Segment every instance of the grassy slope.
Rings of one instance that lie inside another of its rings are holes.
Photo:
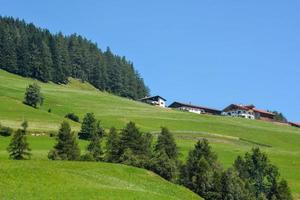
[[[180,186],[169,183],[158,176],[148,171],[136,168],[114,164],[102,163],[80,162],[66,162],[44,161],[7,161],[0,164],[0,199],[73,199],[97,199],[105,200],[109,199],[113,200],[130,199],[165,200],[165,199],[176,200],[189,199],[200,200],[200,198],[188,190]]]
[[[254,143],[258,143],[271,146],[267,147],[261,146],[262,149],[268,153],[272,161],[279,166],[283,177],[288,180],[294,194],[300,194],[300,174],[298,173],[300,169],[300,129],[277,125],[270,123],[260,121],[214,116],[200,115],[158,108],[111,95],[106,93],[100,92],[87,84],[82,84],[76,80],[72,80],[71,84],[58,86],[54,84],[46,84],[40,83],[45,99],[44,106],[37,110],[24,105],[22,103],[25,88],[28,84],[33,82],[33,80],[19,77],[0,70],[0,123],[16,128],[25,117],[30,123],[30,127],[32,131],[55,131],[66,113],[73,112],[77,114],[82,118],[86,112],[94,112],[97,118],[101,120],[106,128],[113,126],[120,128],[126,123],[131,120],[136,122],[143,131],[157,131],[162,126],[166,126],[176,132],[176,137],[182,153],[184,157],[188,151],[193,145],[197,139],[204,137],[208,138],[217,152],[221,161],[226,167],[231,165],[236,156],[250,150]],[[72,126],[75,130],[79,130],[80,124],[72,123]],[[44,138],[40,138],[45,144],[50,139]],[[52,108],[52,113],[47,112],[48,108]],[[246,139],[247,141],[243,141],[240,139]],[[4,151],[0,154],[5,155]]]

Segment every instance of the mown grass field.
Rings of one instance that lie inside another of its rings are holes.
[[[58,85],[51,83],[39,83],[42,89],[45,99],[44,105],[37,110],[22,104],[25,88],[35,80],[20,77],[0,70],[0,122],[5,125],[15,128],[25,119],[29,121],[29,128],[31,132],[47,133],[58,129],[59,125],[64,119],[64,115],[69,112],[74,112],[82,118],[86,112],[94,112],[97,118],[101,120],[102,124],[106,128],[113,126],[121,129],[128,121],[134,121],[142,131],[157,132],[161,126],[166,126],[175,133],[178,145],[183,159],[199,138],[208,138],[222,163],[225,167],[229,167],[233,162],[236,156],[244,153],[249,150],[254,146],[258,146],[269,155],[272,162],[278,166],[283,177],[288,180],[290,186],[295,197],[299,196],[300,192],[300,129],[254,120],[204,115],[200,115],[189,113],[154,107],[130,100],[114,96],[107,93],[100,92],[88,84],[83,84],[76,80],[71,80],[71,83],[67,85]],[[52,147],[53,139],[46,136],[31,136],[29,140],[32,146],[33,152],[33,161],[28,161],[28,163],[33,162],[40,164],[49,162],[46,157],[48,150]],[[0,161],[5,163],[8,168],[12,165],[13,161],[8,161],[5,149],[8,143],[8,138],[0,138]],[[81,124],[72,122],[71,123],[73,130],[79,130]],[[81,142],[82,148],[86,145]],[[50,107],[52,112],[47,112]]]

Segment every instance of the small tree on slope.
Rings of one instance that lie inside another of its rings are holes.
[[[120,151],[119,147],[120,139],[116,129],[113,127],[112,127],[109,132],[106,142],[106,151],[105,160],[108,162],[118,163],[120,159],[121,154]]]
[[[64,121],[61,125],[61,126],[58,132],[56,140],[57,140],[57,144],[53,147],[55,148],[49,152],[48,157],[49,159],[56,160],[79,160],[80,156],[80,149],[77,142],[73,132],[71,132],[71,130],[70,126],[68,122]]]
[[[27,141],[26,132],[28,125],[28,124],[26,121],[22,123],[22,125],[23,129],[19,129],[15,132],[9,145],[7,149],[9,153],[10,158],[17,160],[31,159],[30,158],[31,154],[30,152],[31,150]]]
[[[36,83],[32,83],[34,84],[30,84],[26,89],[24,100],[24,104],[31,106],[35,108],[37,108],[38,105],[42,105],[43,101],[43,99],[42,95],[40,91],[40,86]]]
[[[97,132],[97,121],[93,113],[88,113],[84,116],[80,132],[78,134],[80,139],[89,140],[90,140],[93,134]]]

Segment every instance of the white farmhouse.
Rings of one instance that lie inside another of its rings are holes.
[[[231,104],[223,110],[222,115],[236,117],[240,117],[250,119],[258,119],[266,121],[274,121],[274,113],[273,113],[263,110],[256,109],[254,105],[243,105]]]
[[[163,97],[156,95],[158,96],[147,97],[140,99],[140,101],[148,104],[157,106],[162,107],[166,107],[166,99],[163,98]]]

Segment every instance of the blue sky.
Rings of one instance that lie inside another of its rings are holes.
[[[239,1],[193,0],[186,1],[166,0],[162,1],[156,0],[147,1],[135,0],[109,0],[61,1],[55,0],[47,1],[29,0],[25,1],[5,0],[0,0],[0,15],[5,16],[12,16],[21,18],[54,32],[61,31],[66,34],[78,33],[97,43],[103,50],[108,46],[117,54],[124,55],[133,62],[136,68],[141,74],[153,94],[158,94],[167,98],[168,102],[178,101],[202,105],[221,109],[231,103],[255,104],[258,108],[282,111],[292,121],[300,121],[300,8],[300,1],[252,0]]]

